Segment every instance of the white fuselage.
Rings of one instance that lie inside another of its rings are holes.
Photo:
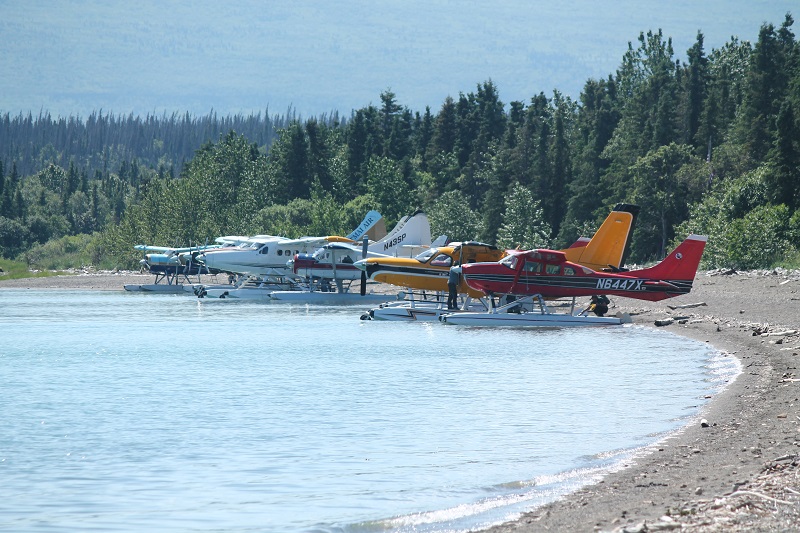
[[[306,243],[286,238],[275,237],[269,240],[249,240],[234,248],[219,249],[199,256],[200,260],[210,268],[232,273],[259,276],[292,276],[293,274],[286,264],[296,253],[312,253],[321,245],[317,242],[310,242]]]
[[[431,246],[430,225],[426,215],[421,211],[401,219],[391,232],[378,241],[368,243],[365,252],[362,243],[333,242],[322,247],[311,257],[296,258],[297,263],[286,265],[293,269],[298,276],[343,280],[354,280],[362,278],[362,271],[354,266],[355,262],[366,257],[414,257]]]

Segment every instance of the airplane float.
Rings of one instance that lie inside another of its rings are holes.
[[[452,242],[447,246],[432,247],[415,258],[376,257],[357,261],[354,265],[363,270],[369,279],[408,288],[407,302],[393,302],[369,311],[368,316],[373,319],[394,320],[436,320],[444,309],[442,293],[448,290],[447,283],[450,268],[454,265],[498,261],[511,252],[488,244],[471,242]],[[570,247],[562,251],[569,260],[594,269],[620,269],[624,266],[637,216],[640,210],[639,206],[627,204],[617,204],[591,239],[583,236]],[[488,310],[486,302],[479,302],[485,295],[483,291],[469,287],[462,278],[457,291],[466,297],[459,307],[463,309],[472,306]],[[433,291],[434,295],[429,295],[424,291]]]
[[[620,317],[591,316],[550,313],[543,298],[573,298],[581,296],[614,295],[650,301],[658,301],[690,293],[707,240],[706,236],[690,235],[663,261],[652,267],[633,271],[621,272],[596,271],[569,260],[563,251],[540,249],[513,252],[498,262],[488,262],[463,265],[462,272],[468,286],[489,295],[513,295],[518,300],[486,313],[456,313],[441,316],[439,320],[447,324],[468,325],[544,325],[559,326],[620,324]],[[540,306],[539,312],[510,313],[514,305],[534,301]]]

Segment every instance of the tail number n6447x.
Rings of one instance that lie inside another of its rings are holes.
[[[384,244],[384,251],[389,249],[398,245],[404,241],[406,237],[405,233],[402,234],[388,241]]]
[[[597,280],[596,288],[603,290],[624,290],[639,291],[644,290],[643,286],[644,279],[625,279],[603,278]]]

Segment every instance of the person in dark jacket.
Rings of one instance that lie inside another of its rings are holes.
[[[461,274],[462,270],[460,265],[455,265],[449,270],[448,285],[448,309],[458,309],[458,287],[460,283]]]
[[[608,311],[608,307],[611,301],[604,295],[593,295],[591,298],[590,310],[600,317],[604,316]]]

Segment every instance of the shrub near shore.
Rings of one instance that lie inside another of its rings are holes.
[[[24,262],[0,259],[0,281],[4,280],[19,279],[37,277],[49,277],[59,275],[63,273],[47,270],[40,270],[32,271]]]

